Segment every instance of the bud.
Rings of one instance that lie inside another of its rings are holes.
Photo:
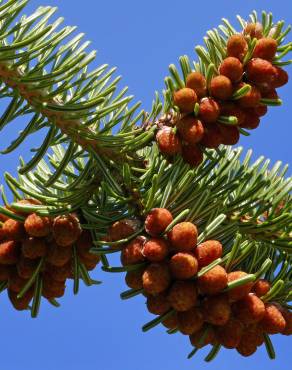
[[[53,234],[56,242],[59,246],[64,247],[68,247],[75,243],[78,239],[81,234],[81,229],[78,218],[71,214],[70,214],[68,215],[60,216],[56,217],[53,223]]]
[[[233,88],[231,80],[227,77],[222,75],[220,75],[213,78],[212,79],[210,85],[210,94],[214,97],[221,100],[226,100],[230,99],[233,93]]]
[[[166,126],[165,126],[157,132],[156,138],[157,142],[160,152],[166,155],[172,156],[180,152],[181,150],[181,143],[180,139],[176,133],[174,132],[173,128]]]
[[[241,62],[243,60],[248,50],[248,46],[247,41],[246,41],[244,36],[240,34],[236,34],[231,36],[228,40],[227,45],[227,55],[230,56],[238,58]]]
[[[186,83],[186,87],[194,90],[196,94],[199,99],[207,95],[207,88],[205,76],[198,72],[192,72],[187,76]]]
[[[197,96],[194,90],[193,90],[189,88],[182,88],[174,93],[173,96],[174,105],[175,105],[179,108],[182,113],[192,113],[194,110],[195,105],[197,101]]]

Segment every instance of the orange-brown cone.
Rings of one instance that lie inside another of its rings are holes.
[[[255,48],[253,52],[253,57],[256,58],[260,58],[268,60],[272,60],[274,57],[276,53],[278,44],[276,40],[270,37],[264,37],[257,41]]]
[[[220,109],[219,105],[216,101],[216,100],[210,97],[205,97],[207,98],[203,98],[200,102],[200,106],[199,115],[202,121],[206,123],[212,123],[216,122],[219,117],[220,113]]]
[[[197,143],[203,138],[204,132],[204,128],[201,121],[198,119],[192,116],[185,116],[179,121],[178,121],[176,125],[180,136],[185,142],[192,145]]]
[[[206,81],[205,77],[199,72],[192,72],[187,76],[186,83],[186,87],[191,89],[194,90],[198,98],[202,98],[202,97],[206,96],[207,92],[207,88]]]
[[[219,73],[227,77],[234,83],[235,83],[241,80],[243,72],[243,66],[241,62],[238,58],[232,57],[227,57],[227,58],[223,60],[219,68]]]
[[[182,88],[174,93],[173,96],[173,101],[175,105],[179,108],[181,112],[186,113],[192,113],[194,110],[195,104],[197,101],[197,96],[194,90],[189,88]]]
[[[156,138],[157,142],[160,152],[166,155],[171,156],[181,152],[181,141],[178,135],[174,131],[172,127],[164,126],[164,127],[160,129],[157,133]]]
[[[2,226],[2,232],[5,233],[6,237],[6,239],[10,240],[19,241],[23,240],[25,237],[25,231],[23,223],[19,221],[17,221],[13,219],[9,219],[5,221]]]
[[[161,293],[156,295],[147,297],[147,303],[146,301],[147,307],[149,312],[156,315],[162,315],[164,314],[171,308],[170,303],[169,303],[165,294]]]
[[[215,240],[208,240],[204,242],[200,244],[199,244],[195,250],[195,255],[198,261],[200,268],[209,265],[209,264],[222,256],[222,245],[219,241]]]
[[[173,255],[171,259],[169,264],[171,273],[174,278],[184,280],[184,279],[188,279],[196,275],[196,274],[198,270],[198,263],[196,258],[192,254],[185,252],[180,252],[174,255]]]
[[[190,251],[194,249],[196,245],[197,241],[198,231],[195,225],[190,222],[181,222],[177,224],[173,227],[173,228],[168,234],[168,238],[174,250],[179,251]]]
[[[230,349],[235,348],[239,345],[242,335],[244,331],[244,327],[242,323],[238,320],[234,318],[232,318],[223,326],[218,327],[216,331],[216,337],[219,343],[225,347],[226,348]]]
[[[5,241],[7,242],[2,242],[0,245],[0,264],[7,265],[11,265],[15,264],[19,260],[20,252],[20,244],[14,241]]]
[[[267,280],[263,279],[259,279],[254,285],[252,291],[259,297],[261,297],[268,293],[268,292],[270,289],[270,284]]]
[[[248,46],[247,41],[246,41],[244,36],[240,34],[236,34],[231,36],[228,40],[227,45],[227,55],[230,56],[235,57],[242,61],[248,50]]]
[[[134,289],[142,289],[143,287],[143,281],[142,277],[144,272],[143,268],[138,270],[130,271],[126,273],[125,280],[126,283],[129,288]]]
[[[237,287],[232,289],[228,291],[228,296],[230,301],[235,301],[239,300],[243,298],[250,293],[251,290],[253,286],[253,282],[249,282]],[[246,277],[248,274],[242,271],[233,271],[235,272],[230,272],[228,275],[228,283],[242,278]]]
[[[232,307],[234,315],[243,323],[246,325],[258,322],[264,317],[265,313],[265,306],[262,300],[259,298],[254,294],[250,293],[241,300],[237,301]]]
[[[160,262],[164,260],[167,256],[169,252],[169,245],[167,241],[165,239],[161,238],[150,238],[143,246],[142,253],[149,261],[154,262]]]
[[[47,262],[53,265],[58,267],[63,266],[72,258],[72,249],[70,248],[65,248],[61,247],[54,242],[53,242],[48,245],[48,253],[46,259]]]
[[[52,225],[51,220],[47,217],[41,217],[34,213],[28,216],[25,221],[24,226],[26,231],[29,236],[36,237],[43,237],[48,236],[51,232]]]
[[[264,315],[262,320],[260,323],[262,330],[268,334],[275,334],[280,333],[284,331],[286,326],[286,322],[281,312],[278,307],[274,304],[267,304],[266,307]]]
[[[222,326],[226,324],[229,320],[231,313],[231,308],[227,298],[225,295],[219,295],[217,296],[211,296],[207,298],[203,301],[202,307],[202,311],[204,316],[205,321],[211,324],[218,326]]]
[[[210,94],[215,98],[222,100],[226,100],[230,99],[233,93],[233,88],[231,80],[227,77],[222,75],[220,75],[213,78],[212,79],[210,85]]]
[[[143,247],[146,241],[146,238],[142,236],[139,236],[134,239],[128,244],[126,246],[122,251],[121,256],[121,261],[124,266],[141,263],[145,260],[145,258],[142,253]]]
[[[172,307],[177,311],[187,311],[196,305],[197,299],[197,289],[195,283],[191,281],[175,281],[171,287],[168,294],[168,300]]]
[[[204,322],[202,313],[200,311],[197,307],[194,307],[190,309],[190,310],[182,312],[178,312],[177,316],[178,318],[178,328],[180,332],[186,335],[190,335],[198,331],[202,328]]]
[[[22,246],[21,248],[23,256],[30,259],[37,259],[37,258],[45,256],[48,248],[44,239],[29,237],[29,238],[25,240],[22,242]]]
[[[197,279],[199,291],[203,294],[212,295],[216,294],[222,291],[227,285],[227,274],[226,270],[222,267],[218,265],[213,268],[201,276]]]
[[[192,167],[196,167],[202,163],[203,159],[203,153],[201,149],[197,146],[193,145],[183,145],[182,150],[182,156],[185,162],[187,163]]]
[[[65,216],[59,216],[54,220],[53,225],[53,234],[56,242],[59,246],[64,247],[69,247],[76,242],[81,234],[81,228],[78,219],[73,215],[70,214]]]
[[[167,209],[163,208],[153,208],[149,213],[146,218],[145,223],[145,229],[148,234],[152,236],[157,236],[164,232],[168,225],[173,221],[173,217],[172,215]]]
[[[169,287],[171,280],[171,278],[168,266],[166,264],[152,263],[145,270],[142,277],[143,281],[143,287],[146,292],[150,294],[158,294],[164,291]]]

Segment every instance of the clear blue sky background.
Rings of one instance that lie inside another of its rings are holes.
[[[5,294],[0,295],[1,357],[1,370],[79,370],[83,369],[122,370],[162,370],[193,369],[228,370],[235,366],[237,370],[246,369],[284,370],[291,369],[287,361],[290,356],[291,338],[277,336],[273,338],[277,353],[277,361],[271,362],[262,347],[253,358],[243,359],[235,351],[223,350],[213,364],[204,364],[203,359],[204,350],[189,362],[185,357],[191,348],[186,337],[180,335],[168,336],[160,326],[144,335],[139,328],[152,317],[147,313],[142,297],[123,302],[119,300],[119,293],[125,289],[122,275],[106,274],[97,271],[94,276],[104,281],[103,285],[90,288],[82,287],[80,293],[76,298],[69,290],[62,300],[62,307],[57,309],[44,303],[41,309],[41,316],[36,320],[31,320],[27,312],[19,313],[11,309]],[[228,0],[201,2],[188,0],[108,1],[31,0],[29,10],[41,5],[55,5],[60,7],[59,15],[64,16],[66,24],[75,25],[92,41],[92,47],[99,50],[97,63],[107,63],[117,66],[124,78],[122,83],[129,86],[131,92],[149,108],[155,90],[161,90],[169,64],[177,61],[178,57],[183,54],[193,55],[193,47],[199,43],[207,30],[218,25],[222,16],[234,21],[236,14],[247,16],[252,9],[272,11],[276,19],[284,19],[291,24],[292,5],[290,0],[265,1],[259,0],[232,1]],[[248,138],[242,138],[240,144],[247,148],[253,148],[255,156],[264,155],[274,161],[281,160],[285,163],[291,161],[291,95],[291,83],[280,91],[285,104],[280,108],[272,108],[258,129]],[[1,174],[6,170],[14,173],[17,165],[19,152],[0,159]],[[21,121],[5,131],[0,136],[1,148],[21,128]],[[28,147],[38,145],[39,137],[21,147],[21,153],[26,153]]]

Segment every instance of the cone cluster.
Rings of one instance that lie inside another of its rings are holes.
[[[48,300],[63,297],[66,286],[66,280],[74,277],[73,245],[76,251],[77,259],[88,271],[94,269],[99,261],[99,257],[91,254],[89,250],[93,246],[91,235],[88,231],[82,231],[77,214],[69,214],[52,218],[46,217],[41,217],[35,213],[28,214],[8,209],[19,216],[23,216],[24,221],[18,221],[0,214],[0,283],[7,282],[7,293],[12,304],[18,311],[27,309],[35,293],[35,281],[29,284],[37,270],[42,280],[42,296]],[[17,202],[24,205],[38,205],[40,202],[30,199],[26,199]],[[29,285],[28,289],[24,288]]]
[[[203,148],[210,148],[216,149],[220,144],[233,145],[239,141],[240,135],[240,129],[252,130],[258,127],[261,119],[267,112],[267,105],[278,105],[278,94],[276,89],[288,83],[288,75],[285,70],[273,64],[277,52],[278,44],[272,33],[267,37],[263,37],[262,25],[258,23],[249,23],[242,33],[232,35],[227,41],[226,48],[226,55],[211,78],[207,79],[203,74],[197,71],[192,72],[186,77],[185,87],[173,92],[173,106],[179,109],[178,119],[170,124],[161,125],[156,136],[156,140],[161,153],[170,156],[181,154],[184,160],[192,166],[198,166],[203,160]],[[253,50],[251,40],[256,39],[256,43]]]
[[[147,216],[145,220],[145,232],[121,247],[121,261],[128,271],[125,278],[126,283],[131,289],[140,290],[147,298],[146,304],[149,312],[162,317],[161,324],[171,330],[177,330],[183,334],[188,335],[193,346],[200,348],[208,344],[220,344],[229,349],[235,348],[243,356],[251,356],[264,342],[264,335],[279,334],[292,335],[292,312],[274,302],[265,302],[264,296],[270,291],[270,283],[266,280],[249,281],[238,284],[230,284],[248,276],[245,271],[228,271],[222,266],[213,262],[222,256],[223,248],[219,240],[208,240],[198,244],[198,231],[196,225],[190,222],[179,222],[172,227],[173,215],[165,208],[154,208]],[[121,221],[109,230],[110,239],[118,240],[119,234],[112,231],[120,230],[123,239],[135,230],[125,227],[129,222]]]

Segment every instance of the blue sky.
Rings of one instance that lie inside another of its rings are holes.
[[[285,370],[289,368],[287,362],[290,338],[277,336],[273,338],[277,353],[277,360],[273,362],[268,359],[263,347],[252,358],[242,359],[235,351],[223,350],[212,364],[204,364],[203,359],[204,350],[189,362],[185,357],[191,348],[187,337],[180,335],[168,336],[160,326],[143,335],[139,327],[152,318],[146,311],[143,298],[139,297],[125,302],[119,300],[119,293],[125,289],[122,275],[106,274],[96,270],[94,276],[104,281],[103,285],[90,288],[82,287],[78,296],[74,297],[70,290],[61,301],[62,307],[58,309],[43,303],[40,316],[37,320],[32,320],[27,313],[15,312],[9,305],[5,294],[0,295],[1,350],[1,369],[6,370],[75,370],[80,369],[127,370],[165,369],[169,370],[194,369],[226,370],[235,365],[237,370],[246,369]],[[120,74],[124,76],[121,86],[128,85],[132,93],[143,102],[145,109],[149,108],[155,90],[163,89],[163,78],[167,73],[169,64],[177,61],[178,57],[183,54],[194,56],[193,49],[195,45],[202,42],[202,38],[207,30],[218,25],[223,16],[235,22],[236,13],[246,17],[252,9],[273,11],[276,20],[283,19],[291,23],[292,5],[290,0],[264,1],[232,1],[226,0],[208,2],[186,1],[158,1],[150,0],[142,2],[130,1],[67,1],[31,0],[28,8],[32,10],[40,5],[57,5],[60,9],[58,15],[64,16],[66,25],[76,25],[92,42],[92,48],[99,50],[96,63],[106,63],[117,66]],[[242,138],[240,144],[247,148],[253,148],[255,156],[264,155],[273,161],[282,160],[285,164],[291,160],[291,84],[279,90],[285,104],[280,108],[272,108],[258,129],[248,138]],[[1,159],[0,181],[3,171],[15,172],[20,152],[26,156],[28,148],[39,144],[40,136],[22,146],[21,150]],[[1,148],[18,131],[22,124],[21,119],[1,134]],[[1,103],[0,110],[5,106]]]

